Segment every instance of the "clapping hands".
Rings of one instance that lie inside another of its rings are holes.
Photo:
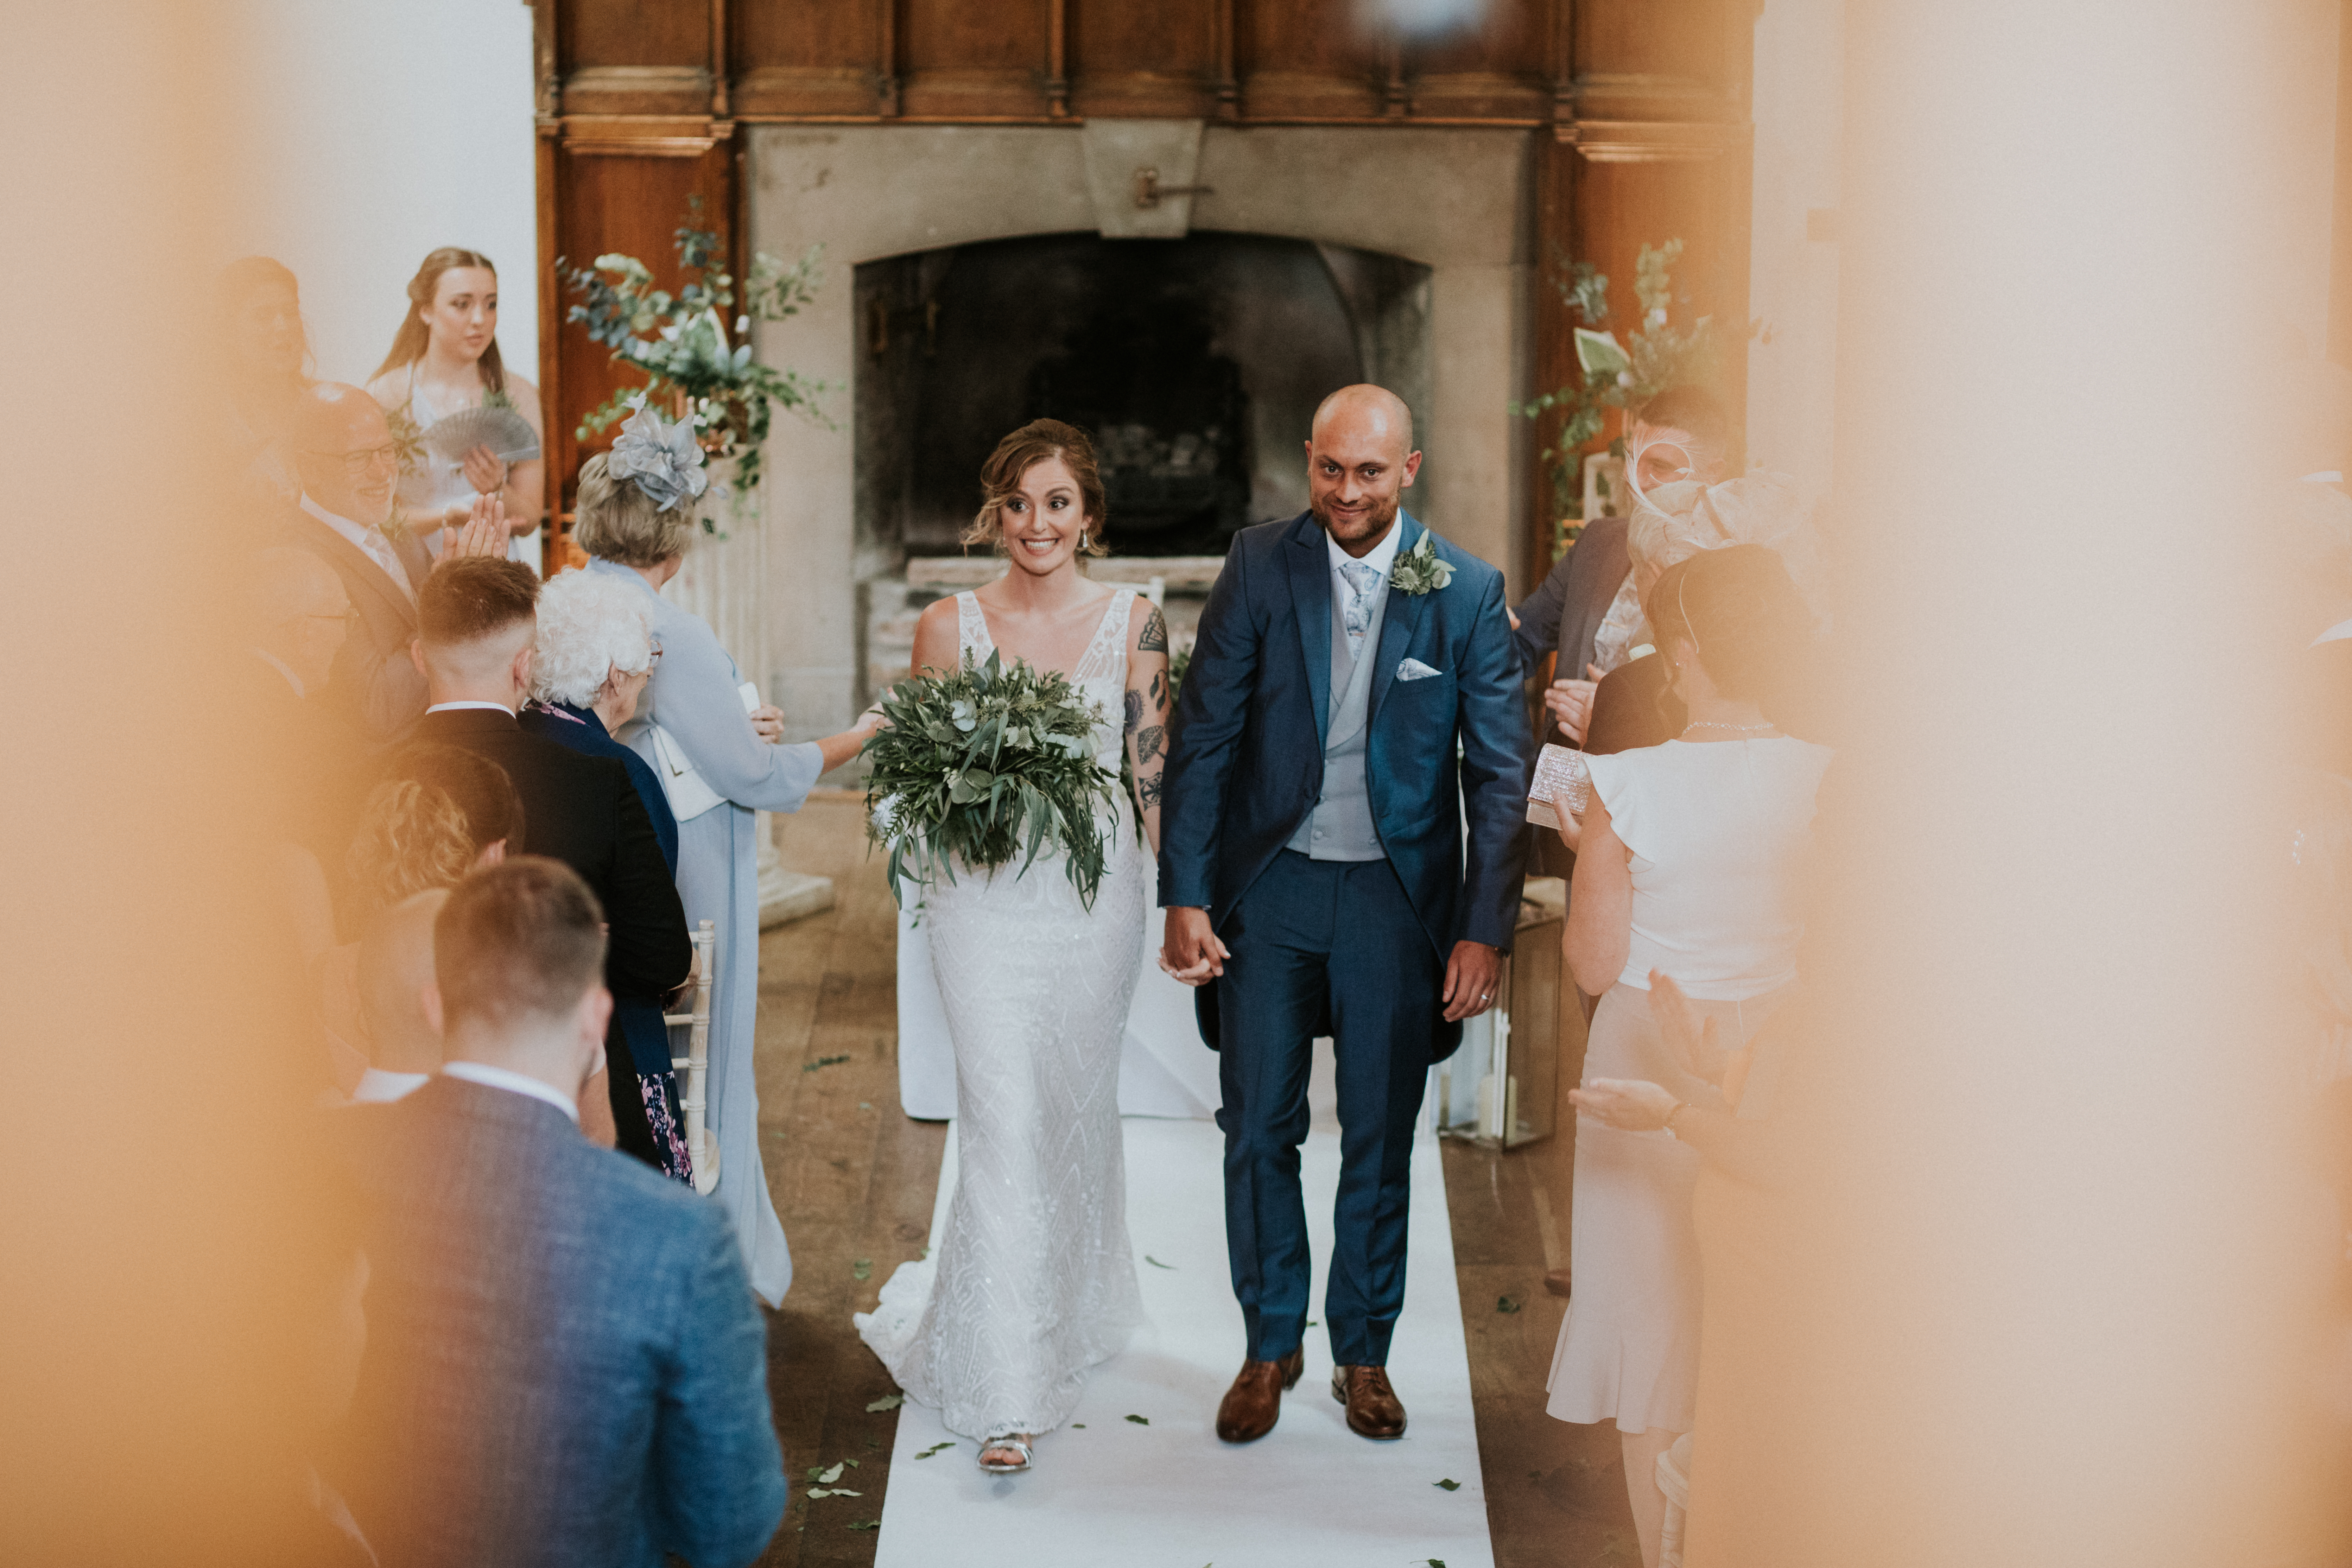
[[[1585,742],[1601,673],[1597,667],[1589,664],[1586,679],[1558,679],[1545,689],[1543,696],[1545,706],[1561,731],[1579,745]]]
[[[477,495],[465,524],[443,526],[441,558],[445,560],[476,556],[505,556],[510,536],[502,499],[494,494]]]

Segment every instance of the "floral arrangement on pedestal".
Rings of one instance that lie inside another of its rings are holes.
[[[1555,518],[1559,519],[1554,556],[1565,553],[1583,519],[1583,448],[1602,433],[1610,407],[1637,413],[1642,405],[1669,386],[1706,378],[1717,350],[1712,317],[1701,316],[1685,330],[1671,325],[1672,304],[1689,302],[1687,293],[1675,299],[1670,273],[1684,254],[1684,241],[1675,237],[1658,247],[1643,244],[1638,252],[1634,287],[1641,320],[1622,344],[1608,327],[1608,279],[1592,263],[1563,259],[1554,284],[1574,315],[1584,323],[1572,329],[1579,372],[1577,382],[1528,402],[1509,405],[1512,416],[1538,420],[1557,414],[1560,422],[1552,441],[1539,455],[1552,479]],[[1607,448],[1611,457],[1624,458],[1622,434]]]
[[[598,256],[589,268],[569,268],[558,258],[557,275],[581,300],[568,312],[614,359],[645,376],[645,384],[618,390],[582,419],[575,435],[583,443],[649,404],[692,426],[698,444],[715,462],[732,459],[739,509],[761,479],[761,451],[776,406],[824,423],[818,405],[828,385],[758,360],[750,337],[753,322],[786,321],[810,303],[822,279],[820,245],[790,264],[759,252],[738,298],[736,279],[719,268],[720,240],[716,232],[694,226],[698,201],[675,235],[680,267],[689,278],[675,294],[656,287],[649,268],[634,257],[614,253]],[[720,534],[716,519],[699,519],[706,532]]]
[[[869,837],[887,848],[894,897],[904,879],[926,887],[961,869],[984,873],[1020,858],[1020,876],[1046,850],[1059,850],[1082,902],[1090,909],[1107,868],[1097,812],[1114,806],[1119,775],[1094,761],[1092,736],[1098,716],[1066,677],[1015,660],[1008,668],[994,652],[982,664],[966,656],[954,672],[900,680],[879,702],[888,725],[867,741]]]

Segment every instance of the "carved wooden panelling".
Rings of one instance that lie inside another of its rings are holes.
[[[1208,118],[1220,113],[1220,86],[1230,61],[1230,44],[1221,37],[1229,6],[1206,0],[1172,0],[1167,4],[1145,6],[1129,0],[1070,0],[1068,50],[1072,60],[1072,108],[1076,114],[1134,117]]]
[[[754,5],[737,0],[732,8],[735,112],[746,116],[869,117],[885,112],[892,84],[896,0],[769,0]]]
[[[564,104],[568,112],[600,114],[688,114],[709,111],[711,93],[711,0],[631,0],[625,5],[604,0],[557,0],[559,56],[565,77]]]
[[[1243,117],[1256,120],[1372,120],[1390,117],[1391,78],[1401,96],[1402,79],[1385,37],[1363,25],[1357,0],[1234,0],[1236,47]]]
[[[903,111],[909,118],[986,121],[1041,118],[1048,111],[1047,78],[1057,0],[992,0],[986,5],[972,5],[970,0],[898,0]]]

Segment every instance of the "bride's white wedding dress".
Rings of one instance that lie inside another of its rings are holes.
[[[1139,969],[1144,877],[1132,801],[1122,790],[1114,813],[1103,814],[1107,869],[1091,911],[1083,907],[1058,856],[940,882],[926,890],[923,914],[955,1050],[959,1175],[939,1245],[928,1258],[902,1265],[883,1288],[877,1311],[856,1317],[856,1327],[910,1399],[940,1409],[948,1429],[975,1439],[1056,1428],[1077,1405],[1087,1368],[1121,1350],[1143,1316],[1124,1214],[1124,1170],[1118,1100],[1122,1037]],[[1117,592],[1071,679],[1099,713],[1094,737],[1096,760],[1116,773],[1120,763],[1131,591]],[[960,648],[983,662],[994,647],[976,597],[959,595]]]

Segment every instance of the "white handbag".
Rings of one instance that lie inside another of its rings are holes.
[[[683,749],[657,721],[649,725],[655,768],[674,816],[680,824],[693,819],[724,803],[727,798],[709,787]],[[738,689],[747,715],[760,707],[756,684],[745,682]]]

